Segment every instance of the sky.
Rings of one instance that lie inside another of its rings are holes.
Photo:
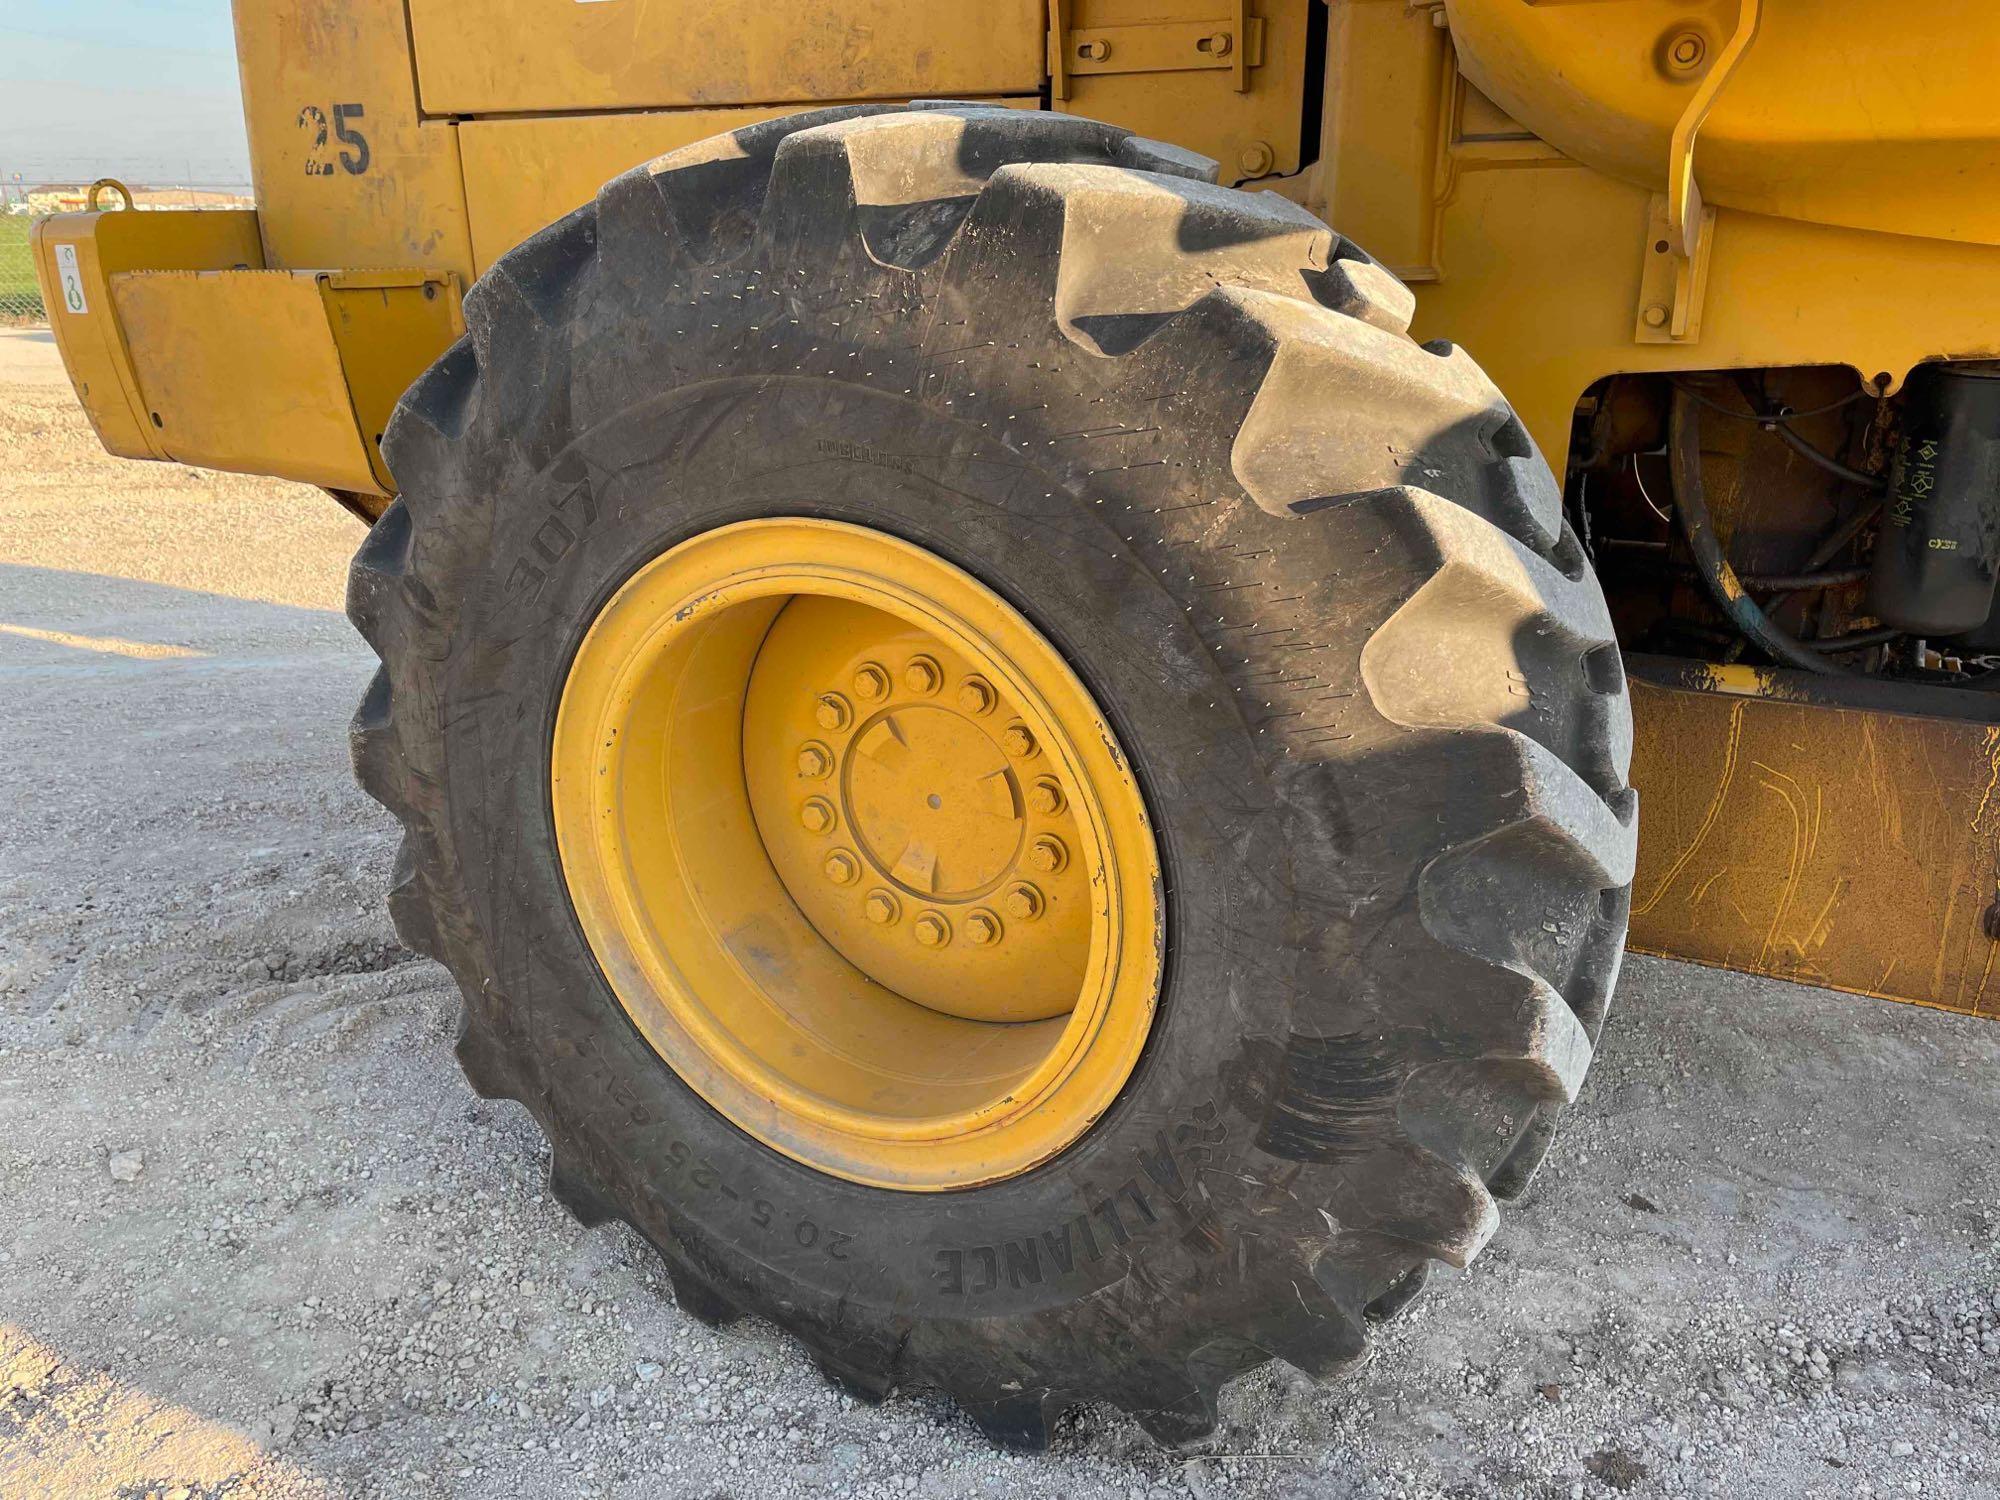
[[[249,168],[228,0],[0,0],[0,178],[11,187],[18,172],[24,186],[36,181],[119,176],[136,182],[248,184]]]

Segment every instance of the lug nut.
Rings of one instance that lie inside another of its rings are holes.
[[[859,866],[854,857],[845,850],[835,850],[827,855],[822,867],[824,875],[835,884],[844,886],[850,884],[859,876]]]
[[[888,674],[881,666],[866,662],[855,671],[852,682],[855,693],[865,701],[878,701],[888,694],[890,683]]]
[[[965,680],[958,689],[957,700],[960,710],[971,715],[983,715],[991,711],[995,703],[995,694],[991,685],[981,678],[975,676]]]
[[[1043,910],[1043,898],[1037,887],[1024,882],[1011,887],[1006,894],[1003,904],[1008,914],[1018,920],[1026,921],[1036,919]]]
[[[864,913],[870,922],[884,926],[892,924],[899,918],[900,905],[889,891],[878,889],[869,893],[864,904]]]
[[[826,693],[817,700],[815,715],[816,722],[823,728],[834,731],[844,730],[851,722],[852,712],[847,700],[839,693]]]
[[[819,779],[828,775],[833,767],[832,757],[825,746],[815,743],[809,743],[800,750],[797,761],[799,773],[808,778]]]
[[[907,664],[903,676],[905,686],[912,692],[920,696],[929,696],[936,693],[942,684],[942,672],[937,662],[928,656],[916,656]]]
[[[1043,778],[1032,784],[1028,792],[1029,805],[1037,813],[1053,816],[1062,812],[1067,802],[1058,782],[1050,778]]]
[[[1068,852],[1061,840],[1051,836],[1046,836],[1037,839],[1030,848],[1029,859],[1031,866],[1042,873],[1051,874],[1061,871],[1067,864]]]
[[[1002,935],[1001,923],[996,915],[983,909],[976,909],[965,918],[965,931],[968,941],[978,946],[987,946],[999,941]]]
[[[1001,736],[1001,746],[1008,755],[1018,759],[1024,759],[1033,755],[1037,749],[1035,739],[1031,731],[1024,725],[1014,724],[1005,729]]]
[[[913,925],[913,934],[919,944],[928,948],[942,947],[950,941],[951,934],[949,926],[944,917],[934,912],[925,912],[918,917]]]
[[[824,834],[832,830],[838,820],[831,804],[822,798],[812,798],[804,803],[800,811],[800,823],[811,833]]]

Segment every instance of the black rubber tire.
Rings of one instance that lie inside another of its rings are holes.
[[[1431,1260],[1464,1266],[1495,1229],[1493,1196],[1523,1187],[1587,1064],[1622,952],[1633,850],[1629,707],[1604,603],[1562,524],[1558,489],[1519,421],[1463,352],[1408,339],[1409,293],[1361,252],[1286,200],[1214,188],[1206,161],[1072,116],[945,105],[830,109],[751,127],[639,168],[504,258],[468,295],[468,334],[406,394],[385,444],[404,491],[355,559],[349,613],[384,661],[352,727],[357,775],[407,831],[390,903],[403,941],[448,963],[465,997],[459,1056],[479,1092],[525,1103],[551,1140],[553,1190],[587,1222],[622,1217],[660,1249],[683,1307],[711,1322],[751,1310],[792,1331],[851,1390],[941,1387],[996,1439],[1034,1446],[1066,1403],[1111,1401],[1167,1442],[1208,1432],[1222,1382],[1272,1356],[1323,1374],[1362,1355],[1365,1321],[1407,1301]],[[949,1194],[892,1193],[822,1176],[765,1148],[712,1112],[646,1047],[605,986],[566,900],[547,797],[552,716],[569,657],[601,602],[646,559],[708,527],[775,513],[849,519],[928,546],[1012,600],[1069,657],[1113,722],[1148,794],[1167,874],[1169,961],[1154,1035],[1120,1102],[1069,1151],[1022,1177]]]

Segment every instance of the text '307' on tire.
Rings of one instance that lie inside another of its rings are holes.
[[[1111,1402],[1168,1442],[1208,1432],[1222,1383],[1272,1357],[1323,1376],[1362,1356],[1368,1323],[1407,1302],[1431,1261],[1467,1265],[1534,1170],[1587,1067],[1619,964],[1635,847],[1628,702],[1605,608],[1526,430],[1464,352],[1409,339],[1410,293],[1357,248],[1284,199],[1215,188],[1209,162],[1081,118],[965,105],[825,109],[719,136],[630,172],[497,263],[467,298],[468,334],[406,394],[385,445],[403,492],[355,559],[349,612],[383,661],[352,728],[357,774],[406,830],[390,902],[403,940],[449,965],[465,997],[459,1054],[476,1089],[526,1104],[553,1146],[552,1189],[586,1222],[622,1217],[659,1249],[683,1308],[711,1323],[752,1311],[789,1330],[848,1389],[941,1388],[994,1438],[1033,1447],[1068,1404]]]

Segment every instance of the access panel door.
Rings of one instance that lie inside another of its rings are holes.
[[[1047,21],[1042,0],[981,0],[977,3],[943,3],[939,0],[522,0],[501,7],[484,0],[408,0],[422,106],[426,114],[480,115],[1034,92],[1041,85]]]

